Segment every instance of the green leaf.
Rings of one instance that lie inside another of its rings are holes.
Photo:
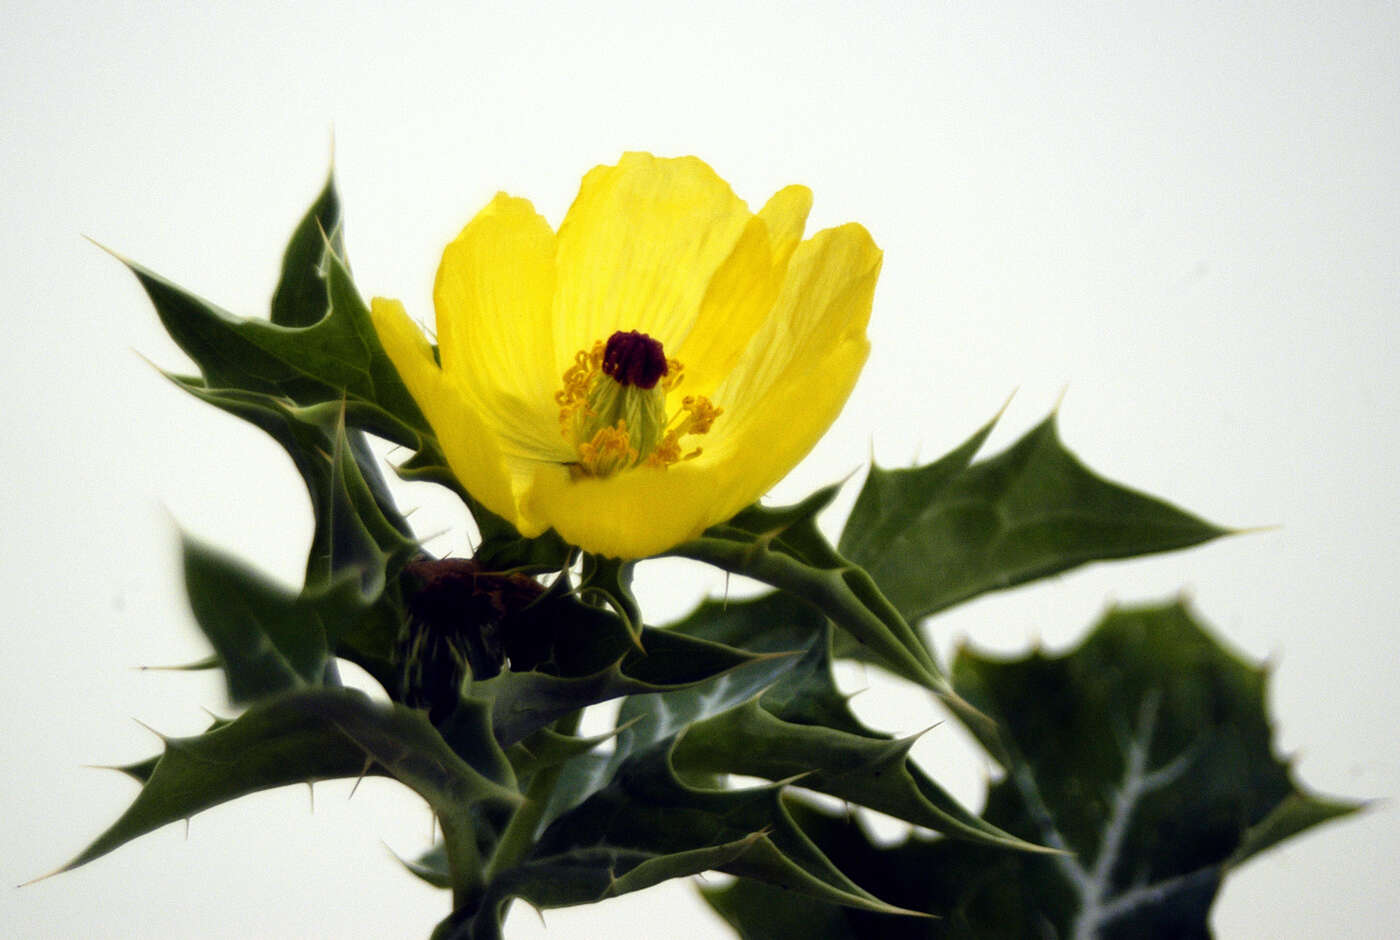
[[[691,724],[680,738],[671,760],[681,773],[741,774],[776,780],[795,778],[795,786],[822,792],[922,826],[982,842],[1023,849],[1037,849],[989,825],[961,806],[907,756],[914,739],[898,741],[864,726],[853,715],[831,676],[830,628],[819,614],[787,595],[778,592],[754,600],[728,604],[708,602],[671,629],[757,650],[806,648],[801,659],[756,698]]]
[[[581,577],[578,594],[582,599],[606,605],[621,619],[633,636],[638,636],[644,627],[640,607],[631,589],[635,562],[616,559],[585,553],[583,557]]]
[[[336,402],[302,407],[282,398],[236,389],[208,389],[199,379],[170,376],[183,390],[264,430],[287,451],[305,482],[311,503],[315,526],[307,564],[304,592],[310,600],[332,595],[346,602],[336,608],[334,621],[322,619],[330,629],[326,639],[335,653],[363,667],[393,695],[399,680],[393,663],[394,647],[402,617],[396,597],[396,581],[404,562],[419,552],[417,543],[402,532],[402,519],[387,498],[376,494],[364,473],[345,424],[346,412],[355,407]],[[345,581],[358,585],[359,604],[353,603]]]
[[[786,721],[887,739],[862,725],[847,705],[847,697],[838,690],[831,672],[830,630],[827,619],[811,606],[784,592],[774,592],[751,600],[733,601],[706,600],[683,620],[667,628],[671,631],[757,652],[802,652],[801,659],[773,680],[763,691],[764,708]]]
[[[955,662],[954,683],[973,704],[999,721],[1006,775],[990,789],[985,817],[996,826],[1072,853],[1049,857],[1003,852],[951,840],[912,837],[902,845],[879,849],[856,824],[812,811],[796,816],[833,862],[895,903],[945,916],[922,925],[832,908],[791,912],[765,887],[741,883],[707,897],[747,938],[790,936],[785,930],[805,929],[820,937],[1016,937],[1031,936],[1208,937],[1207,913],[1223,878],[1241,861],[1293,834],[1356,810],[1359,804],[1317,798],[1297,787],[1287,764],[1275,758],[1265,709],[1267,673],[1226,652],[1180,604],[1110,612],[1076,650],[1055,658],[1036,652],[1020,660],[998,661],[963,652]]]
[[[671,554],[691,558],[762,582],[807,601],[866,647],[870,654],[893,672],[944,695],[951,690],[924,644],[864,570],[841,557],[816,527],[815,516],[830,503],[838,488],[828,486],[795,506],[776,508],[751,506],[727,523],[708,529],[702,536],[677,546]]]
[[[546,726],[509,748],[508,755],[517,778],[523,781],[542,770],[561,765],[594,751],[598,746],[615,738],[618,730],[594,736],[584,737],[560,733]]]
[[[329,654],[328,637],[342,619],[352,615],[358,606],[357,590],[347,582],[326,591],[297,595],[281,589],[235,559],[186,536],[183,547],[186,589],[197,623],[215,649],[227,681],[229,700],[239,704],[301,687],[320,684],[325,673]]]
[[[291,327],[309,327],[320,321],[327,313],[331,302],[324,278],[327,255],[345,256],[340,203],[332,172],[318,196],[297,226],[285,250],[279,281],[271,303],[270,320],[277,325]]]
[[[307,689],[257,702],[235,720],[217,723],[210,731],[195,737],[164,739],[165,751],[154,763],[144,762],[123,770],[145,781],[139,796],[117,822],[61,870],[80,866],[141,835],[243,795],[283,785],[374,773],[395,777],[425,798],[442,817],[445,830],[451,822],[459,823],[478,803],[509,805],[519,800],[512,789],[492,781],[449,749],[420,712],[401,707],[383,708],[353,689]]]
[[[670,760],[679,773],[740,774],[775,780],[792,780],[795,786],[826,794],[934,830],[978,842],[1037,852],[1041,848],[988,825],[954,803],[951,811],[940,804],[952,802],[946,793],[920,772],[908,756],[916,738],[885,740],[819,727],[786,723],[766,710],[757,699],[688,727],[678,740]]]
[[[780,798],[781,784],[742,790],[711,790],[690,786],[676,778],[669,765],[670,742],[663,742],[627,759],[607,786],[553,823],[522,863],[503,873],[490,890],[498,897],[519,896],[540,907],[587,903],[653,885],[663,880],[715,869],[778,884],[815,898],[890,913],[900,913],[856,885],[830,864],[786,815]]]
[[[352,409],[340,401],[302,407],[285,398],[237,389],[210,389],[201,380],[166,374],[183,390],[264,430],[288,452],[306,485],[316,523],[305,577],[308,589],[323,586],[351,568],[364,574],[367,594],[375,594],[374,585],[384,580],[391,559],[399,562],[418,550],[389,499],[375,493],[353,448],[346,422],[352,411],[363,411],[365,405]]]
[[[238,317],[192,294],[134,262],[122,259],[145,289],[170,335],[200,368],[206,387],[238,389],[286,398],[302,406],[347,400],[376,406],[380,420],[368,430],[416,450],[428,426],[379,343],[364,302],[360,298],[341,259],[328,254],[326,272],[330,308],[325,317],[311,326],[289,327],[261,319]]]
[[[752,653],[662,630],[643,629],[638,643],[617,616],[564,599],[540,615],[558,626],[549,659],[541,668],[526,671],[506,670],[491,679],[468,681],[463,688],[465,696],[492,701],[495,737],[507,747],[579,708],[628,695],[668,692],[693,686],[778,657]]]
[[[746,940],[853,940],[877,937],[881,940],[911,940],[974,935],[958,933],[959,915],[952,907],[957,897],[946,890],[952,880],[942,871],[938,849],[955,843],[915,837],[894,849],[877,848],[855,816],[817,809],[804,801],[789,799],[786,806],[793,819],[838,866],[858,874],[888,897],[912,897],[920,908],[940,910],[939,920],[929,921],[904,917],[874,916],[846,907],[795,898],[789,891],[754,880],[740,879],[724,887],[700,885],[701,896]],[[1056,935],[1039,931],[1027,921],[1026,912],[1009,906],[998,920],[999,928],[982,936],[1007,940]],[[991,858],[1015,859],[1014,853],[981,848]]]
[[[321,680],[332,650],[359,663],[392,689],[392,643],[397,633],[398,609],[383,595],[388,580],[418,548],[385,518],[350,453],[338,406],[330,404],[303,409],[256,393],[210,390],[183,383],[193,394],[260,425],[286,446],[306,481],[317,520],[304,590],[292,596],[238,563],[190,541],[186,547],[187,588],[196,619],[217,650],[228,679],[231,701],[239,702]]]
[[[346,258],[340,204],[332,173],[328,177],[322,191],[296,228],[285,250],[280,278],[271,303],[270,320],[275,325],[291,327],[309,327],[319,322],[331,311],[331,298],[327,283],[327,271],[332,257]],[[374,457],[360,431],[352,428],[347,435],[351,451],[382,512],[404,536],[411,536],[411,530],[406,521],[396,510]]]
[[[887,470],[873,465],[840,539],[840,553],[865,568],[904,616],[912,621],[988,591],[1006,588],[1092,562],[1190,547],[1229,532],[1163,502],[1103,479],[1088,469],[1061,443],[1053,415],[1003,453],[975,464],[971,462],[996,422],[989,423],[956,450],[932,464],[912,469]]]

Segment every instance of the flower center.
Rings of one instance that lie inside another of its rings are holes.
[[[636,330],[614,332],[605,343],[600,341],[576,354],[574,363],[563,375],[563,388],[554,396],[560,407],[561,431],[578,455],[569,465],[574,477],[606,477],[642,464],[658,469],[700,455],[700,447],[683,452],[681,438],[705,434],[721,412],[705,396],[684,396],[677,411],[668,417],[666,409],[667,394],[679,385],[684,375],[681,362],[666,358],[662,343]]]
[[[602,371],[625,387],[632,386],[645,390],[652,389],[669,371],[662,344],[646,334],[634,330],[629,332],[616,331],[608,340],[605,346],[602,364]]]

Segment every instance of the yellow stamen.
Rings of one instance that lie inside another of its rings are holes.
[[[632,446],[625,420],[619,420],[615,427],[599,428],[590,441],[578,443],[579,462],[573,468],[575,475],[605,477],[633,465],[637,461],[638,453]]]
[[[664,398],[682,382],[685,367],[676,359],[665,359],[666,370],[654,387],[644,389],[620,382],[603,370],[606,344],[599,340],[591,348],[577,352],[572,365],[564,372],[561,389],[555,393],[562,435],[572,444],[579,458],[569,466],[574,476],[605,477],[639,465],[660,469],[701,455],[699,446],[683,452],[681,438],[706,434],[723,411],[703,396],[684,396],[677,411],[666,420]]]

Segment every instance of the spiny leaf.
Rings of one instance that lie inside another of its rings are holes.
[[[523,897],[540,906],[582,903],[712,868],[781,885],[829,901],[893,913],[897,911],[860,888],[829,863],[792,822],[780,803],[781,784],[742,790],[708,790],[687,785],[677,778],[669,765],[670,742],[662,742],[627,759],[607,786],[548,826],[538,844],[519,866],[503,874],[496,892]]]
[[[608,784],[629,757],[656,744],[674,739],[676,733],[691,723],[722,712],[753,697],[796,667],[799,656],[779,648],[755,650],[765,655],[756,656],[740,668],[718,673],[692,685],[644,694],[632,694],[622,701],[617,722],[617,737],[611,754],[582,753],[566,764],[541,823],[542,827]],[[649,631],[643,638],[644,645],[650,643]],[[678,631],[662,631],[679,638]]]
[[[679,771],[741,774],[777,780],[801,775],[794,785],[835,796],[917,824],[969,839],[1022,849],[1034,848],[984,822],[962,806],[907,757],[910,741],[895,741],[862,725],[852,714],[831,673],[830,630],[824,617],[787,595],[777,592],[754,600],[724,605],[709,601],[671,629],[757,650],[807,648],[801,659],[755,699],[691,724],[680,737],[672,760]]]
[[[329,312],[314,325],[298,327],[283,326],[264,319],[238,317],[188,292],[135,262],[123,259],[148,294],[169,334],[198,365],[208,388],[238,388],[288,398],[302,406],[349,399],[375,404],[400,425],[378,429],[386,434],[398,430],[396,442],[413,447],[417,441],[404,439],[402,429],[427,430],[426,421],[397,375],[379,343],[367,309],[355,289],[343,261],[330,255],[326,267]]]
[[[583,558],[582,575],[577,594],[585,600],[593,599],[606,605],[622,620],[633,636],[638,636],[644,627],[640,607],[631,589],[635,563],[586,553]]]
[[[309,327],[320,321],[330,308],[330,299],[325,280],[325,264],[328,254],[345,258],[340,201],[332,173],[320,193],[296,227],[285,250],[278,284],[271,303],[270,319],[273,324],[289,327]]]
[[[305,594],[311,600],[330,594],[347,601],[334,621],[322,619],[329,630],[326,640],[335,653],[363,667],[393,694],[399,680],[392,664],[393,649],[402,615],[396,605],[395,584],[403,563],[419,551],[416,543],[402,531],[406,525],[391,504],[375,494],[356,455],[345,423],[348,412],[372,407],[331,402],[303,407],[279,397],[236,389],[209,389],[198,379],[170,376],[184,390],[263,429],[283,446],[304,478],[316,523],[307,562]],[[345,582],[358,584],[359,604],[351,604]]]
[[[491,679],[470,682],[464,691],[470,697],[488,699],[493,703],[493,721],[496,738],[507,746],[581,707],[625,696],[668,692],[693,686],[772,659],[770,655],[748,653],[718,644],[648,628],[643,630],[640,640],[644,652],[633,647],[620,650],[601,632],[591,636],[596,645],[577,658],[569,657],[552,672],[537,671],[519,672],[508,670]]]
[[[328,591],[298,595],[284,591],[235,559],[186,536],[183,543],[186,588],[197,623],[215,649],[227,680],[230,702],[239,703],[322,682],[329,654],[328,629],[354,613],[360,602],[353,584],[343,583]]]
[[[772,681],[763,692],[763,706],[785,721],[818,726],[885,739],[860,723],[848,706],[848,697],[838,690],[831,672],[830,628],[827,620],[817,609],[783,592],[773,592],[754,599],[737,601],[706,600],[684,619],[667,627],[671,631],[757,652],[803,652],[799,661]]]
[[[598,746],[615,738],[617,731],[586,737],[562,734],[546,726],[508,748],[508,755],[517,778],[524,781],[539,771],[566,763],[578,757],[594,751]]]
[[[680,735],[670,760],[679,773],[740,774],[775,780],[792,779],[796,786],[833,796],[945,834],[1005,848],[1034,851],[1042,849],[985,823],[954,803],[951,811],[940,804],[951,801],[945,792],[917,770],[907,754],[915,739],[886,741],[821,727],[797,725],[780,720],[762,707],[760,698],[690,726]]]
[[[857,825],[811,809],[795,815],[835,864],[866,883],[878,884],[891,902],[943,915],[942,921],[916,923],[830,907],[795,910],[762,885],[741,883],[706,896],[747,938],[790,936],[803,929],[822,937],[964,938],[1041,936],[1208,937],[1207,914],[1223,878],[1244,859],[1315,824],[1356,811],[1358,804],[1314,797],[1294,783],[1288,766],[1274,757],[1265,706],[1267,674],[1223,649],[1180,604],[1110,612],[1078,649],[1057,658],[1035,653],[1015,661],[997,661],[962,652],[952,672],[958,689],[1005,728],[997,738],[1007,775],[990,789],[985,817],[1010,832],[1074,853],[1050,857],[1003,852],[951,840],[913,836],[902,845],[879,849]]]
[[[835,487],[822,490],[795,506],[776,508],[752,506],[728,523],[708,529],[702,536],[677,546],[671,553],[701,561],[760,581],[805,600],[867,647],[871,655],[894,672],[941,694],[951,690],[926,647],[863,569],[846,561],[832,548],[816,527],[815,517],[835,495]]]
[[[518,799],[513,791],[487,778],[451,751],[420,713],[400,707],[384,708],[349,689],[305,689],[255,703],[242,715],[199,736],[166,739],[164,752],[155,763],[133,765],[129,773],[146,779],[140,794],[118,821],[62,870],[71,869],[94,859],[139,836],[237,797],[282,785],[334,778],[353,778],[369,772],[395,777],[423,796],[439,812],[460,816],[482,801],[508,804]]]
[[[863,566],[904,616],[912,621],[985,592],[1045,577],[1093,561],[1128,557],[1189,547],[1229,532],[1153,498],[1105,480],[1088,469],[1061,443],[1053,415],[1002,454],[974,464],[970,463],[993,427],[989,423],[953,452],[926,467],[890,470],[872,466],[840,540],[840,554]]]
[[[364,573],[369,580],[382,580],[390,557],[404,558],[416,550],[416,543],[405,533],[406,525],[389,502],[389,516],[385,512],[385,503],[375,495],[354,452],[346,422],[352,411],[362,412],[373,407],[332,402],[302,407],[283,397],[234,389],[210,389],[199,380],[169,375],[173,382],[198,398],[258,426],[276,440],[291,457],[307,487],[316,526],[309,555],[306,578],[307,588],[318,588],[351,567]]]

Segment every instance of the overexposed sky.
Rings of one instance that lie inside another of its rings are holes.
[[[128,273],[80,236],[87,235],[242,314],[264,313],[286,235],[324,179],[333,136],[352,264],[363,293],[396,296],[425,319],[440,249],[498,188],[528,197],[557,224],[587,169],[631,149],[702,156],[754,207],[790,181],[815,190],[812,229],[860,220],[886,252],[866,373],[834,430],[774,495],[792,498],[863,467],[871,451],[887,465],[934,457],[962,440],[1016,390],[993,450],[1035,424],[1060,398],[1064,437],[1093,468],[1227,525],[1280,527],[1174,555],[1092,568],[961,607],[931,625],[940,650],[959,637],[998,651],[1071,644],[1109,601],[1157,601],[1181,592],[1245,655],[1274,662],[1273,715],[1306,783],[1338,796],[1395,797],[1400,781],[1394,726],[1400,657],[1394,593],[1400,382],[1393,369],[1400,332],[1400,7],[1393,3],[963,4],[95,3],[12,3],[0,19],[0,270],[10,340],[0,348],[5,496],[0,502],[6,623],[0,655],[0,863],[11,886],[64,862],[117,816],[136,791],[125,779],[79,766],[132,762],[158,746],[134,718],[170,735],[198,732],[224,701],[210,676],[136,671],[204,655],[179,587],[176,526],[238,553],[289,585],[300,577],[310,514],[291,464],[262,433],[181,394],[147,364],[187,368]],[[396,868],[391,852],[414,855],[428,840],[429,814],[410,794],[372,779],[348,802],[348,783],[286,789],[222,807],[149,836],[79,871],[0,895],[0,934],[21,937],[423,937],[446,912],[447,899]],[[1228,882],[1213,919],[1220,937],[1400,935],[1397,809],[1386,804],[1257,859]],[[584,910],[512,913],[510,937],[728,937],[683,881]],[[640,594],[651,620],[677,615],[722,579],[686,563],[644,564]],[[924,700],[854,671],[841,675],[870,721],[903,734],[938,720]],[[918,753],[937,777],[974,802],[985,770],[947,726],[921,740]],[[434,550],[462,551],[467,541],[449,499],[417,485],[403,490]]]

